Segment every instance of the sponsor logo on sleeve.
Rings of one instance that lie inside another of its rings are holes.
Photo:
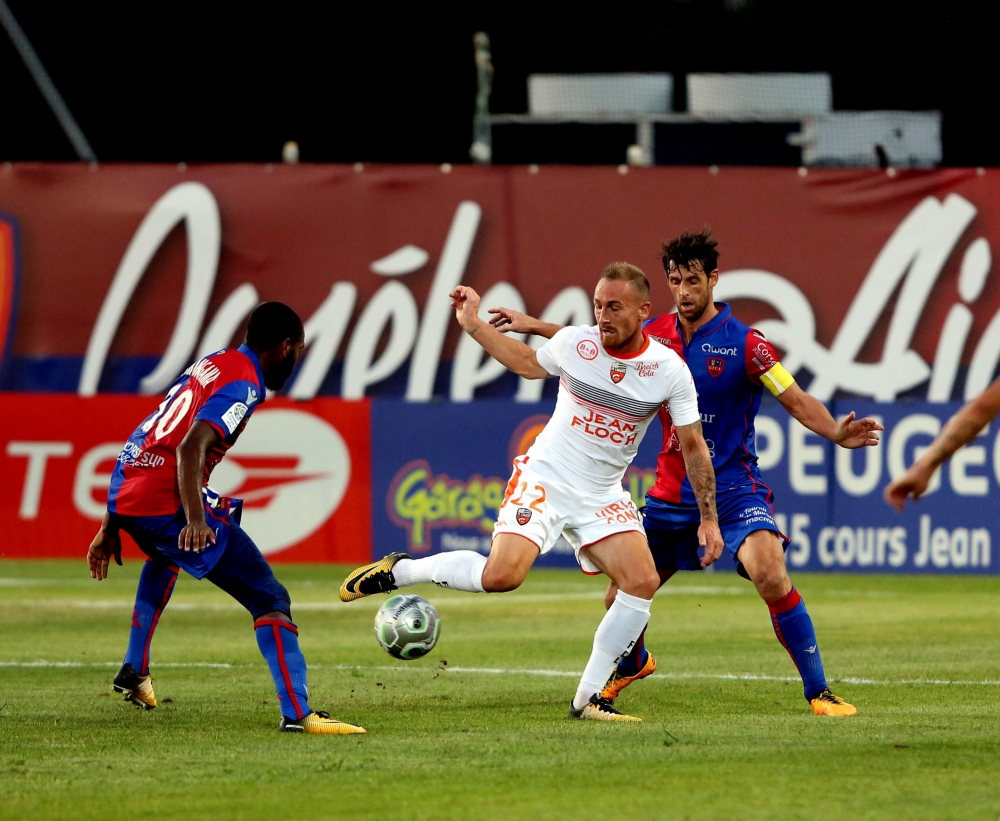
[[[579,356],[585,360],[592,360],[596,358],[598,354],[598,348],[596,343],[590,340],[583,340],[578,343],[576,350]]]
[[[640,362],[635,364],[638,378],[646,378],[654,376],[658,369],[659,362]]]
[[[718,357],[709,357],[707,360],[707,370],[712,377],[717,377],[722,374],[725,366],[725,359]]]
[[[614,362],[610,370],[611,381],[616,384],[620,383],[624,378],[627,372],[627,367],[625,364],[618,362]]]
[[[248,412],[248,406],[241,402],[235,402],[222,416],[222,421],[226,426],[230,434],[234,433]]]
[[[258,395],[256,390],[252,387],[248,387],[248,393],[246,403],[247,407],[257,401]]]
[[[768,344],[765,341],[757,344],[754,349],[752,358],[761,370],[765,372],[771,369],[776,363]]]
[[[532,512],[530,509],[521,507],[516,511],[516,519],[519,525],[524,526],[531,520]]]

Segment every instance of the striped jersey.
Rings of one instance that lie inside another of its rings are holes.
[[[195,421],[205,421],[219,432],[219,438],[206,453],[202,486],[207,486],[211,472],[238,438],[253,411],[265,398],[263,374],[257,354],[245,344],[236,349],[224,349],[196,362],[173,383],[159,407],[142,422],[130,436],[118,458],[109,489],[108,506],[109,512],[131,516],[174,515],[182,507],[178,487],[176,450]]]
[[[646,335],[641,349],[629,355],[613,355],[603,348],[598,327],[564,327],[537,351],[537,361],[547,372],[560,378],[556,407],[551,418],[528,451],[533,471],[584,491],[602,493],[619,488],[624,473],[635,456],[648,424],[661,408],[666,407],[675,425],[693,424],[699,420],[697,394],[690,372],[678,354]]]

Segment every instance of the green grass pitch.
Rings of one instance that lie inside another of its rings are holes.
[[[101,584],[89,579],[83,562],[6,562],[0,562],[0,819],[120,819],[573,819],[610,818],[996,819],[1000,813],[1000,578],[936,578],[800,575],[796,581],[813,614],[833,689],[861,709],[854,719],[815,718],[808,710],[790,660],[774,638],[766,610],[747,583],[733,575],[688,573],[670,582],[654,602],[647,643],[660,660],[658,673],[624,692],[618,705],[645,720],[639,727],[569,721],[565,714],[602,611],[603,582],[571,571],[536,570],[516,593],[483,597],[415,587],[439,608],[443,621],[441,642],[429,658],[398,662],[378,648],[371,623],[381,598],[341,605],[336,595],[345,567],[277,566],[278,576],[289,586],[310,671],[311,704],[368,727],[367,737],[280,735],[275,695],[245,612],[209,584],[182,576],[153,643],[153,672],[160,708],[142,713],[111,694],[110,682],[124,652],[138,562],[130,562]]]

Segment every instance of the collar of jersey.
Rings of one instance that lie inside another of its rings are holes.
[[[241,344],[237,350],[248,358],[254,366],[258,380],[258,384],[262,391],[261,401],[264,401],[266,394],[264,390],[264,377],[259,358],[253,349],[245,344]]]
[[[627,360],[636,358],[645,352],[649,346],[649,336],[643,330],[643,346],[638,350],[628,354],[616,353],[603,347],[603,343],[601,343],[605,353],[612,358]]]
[[[710,334],[732,317],[730,303],[720,302],[715,303],[719,313],[707,323],[696,330],[692,336],[692,341],[697,337]],[[683,340],[683,334],[680,324],[679,315],[675,315],[675,321],[679,337]]]

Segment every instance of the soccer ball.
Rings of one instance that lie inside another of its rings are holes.
[[[420,596],[409,594],[401,594],[392,597],[381,606],[376,615],[374,625],[376,637],[384,650],[396,658],[408,660],[418,658],[430,652],[436,644],[440,634],[441,622],[438,612],[430,602]]]

